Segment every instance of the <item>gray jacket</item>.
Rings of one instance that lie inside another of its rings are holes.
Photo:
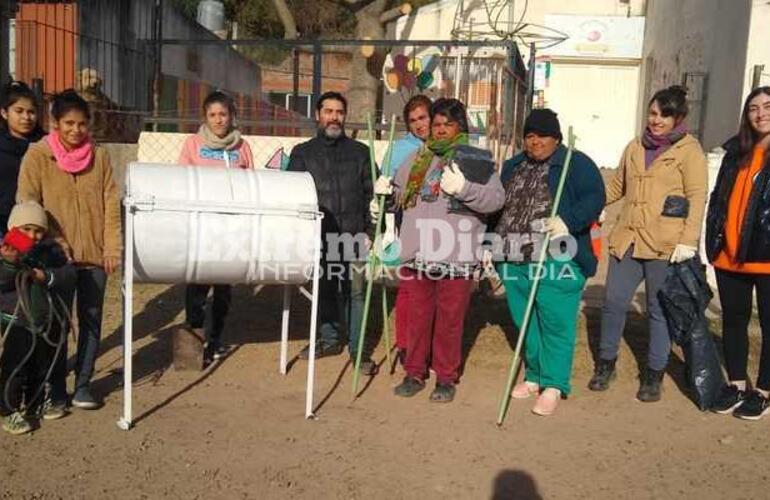
[[[400,256],[401,262],[408,265],[416,264],[447,264],[453,267],[475,267],[480,260],[480,247],[486,227],[486,215],[496,212],[502,208],[505,200],[505,192],[497,173],[494,173],[485,185],[466,180],[464,187],[454,198],[459,204],[459,209],[452,205],[452,199],[442,191],[434,201],[425,201],[418,194],[415,206],[404,210],[399,237],[401,247]],[[400,200],[406,185],[415,155],[411,155],[400,167],[394,180],[394,200]],[[434,157],[425,179],[429,179],[432,173],[439,169],[440,157]]]

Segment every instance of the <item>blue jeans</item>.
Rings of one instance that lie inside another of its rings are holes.
[[[363,311],[365,291],[365,274],[366,262],[355,262],[351,263],[343,262],[322,262],[323,274],[320,278],[319,289],[319,324],[320,342],[326,346],[335,345],[343,342],[346,334],[351,355],[356,353],[360,328],[363,317]]]
[[[76,294],[76,309],[79,327],[75,370],[76,376],[76,390],[82,387],[88,387],[95,371],[95,364],[99,352],[103,307],[107,276],[103,268],[99,267],[79,267],[77,271]]]

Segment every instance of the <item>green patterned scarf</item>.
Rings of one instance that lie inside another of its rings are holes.
[[[426,147],[421,149],[410,170],[407,183],[399,206],[403,209],[415,206],[417,199],[434,156],[437,155],[447,162],[450,162],[458,145],[467,145],[469,141],[467,133],[461,133],[451,139],[437,140],[430,138],[426,141]]]

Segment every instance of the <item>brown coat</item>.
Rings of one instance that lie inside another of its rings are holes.
[[[47,211],[54,235],[61,237],[66,250],[71,251],[75,263],[102,266],[104,257],[121,257],[122,241],[120,206],[120,197],[113,177],[113,173],[107,152],[99,146],[95,147],[93,163],[86,170],[77,174],[69,174],[59,168],[48,144],[43,140],[31,146],[22,160],[18,184],[17,201],[34,200],[40,203]]]
[[[606,187],[607,205],[624,198],[625,204],[609,237],[609,252],[617,258],[622,258],[630,245],[634,244],[633,257],[645,259],[668,259],[678,243],[698,248],[706,200],[708,173],[706,159],[698,141],[690,135],[686,135],[657,158],[649,168],[645,168],[644,149],[639,138],[633,140],[624,151],[615,177]],[[662,212],[667,196],[683,196],[688,200],[689,210],[686,218],[663,216]]]

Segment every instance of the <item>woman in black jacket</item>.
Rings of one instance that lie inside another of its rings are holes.
[[[21,161],[30,143],[35,142],[42,138],[44,134],[38,122],[38,108],[35,94],[24,82],[12,81],[4,87],[0,96],[0,232],[5,232],[10,212],[14,205],[17,188],[17,181]]]
[[[726,151],[709,204],[706,231],[706,247],[709,260],[715,269],[722,310],[722,330],[724,354],[729,383],[711,409],[716,412],[750,420],[757,420],[770,411],[770,85],[752,90],[745,102],[738,134],[724,145]],[[762,335],[762,345],[759,370],[756,386],[752,391],[747,384],[748,337],[747,330],[752,313],[753,296],[756,291]]]

